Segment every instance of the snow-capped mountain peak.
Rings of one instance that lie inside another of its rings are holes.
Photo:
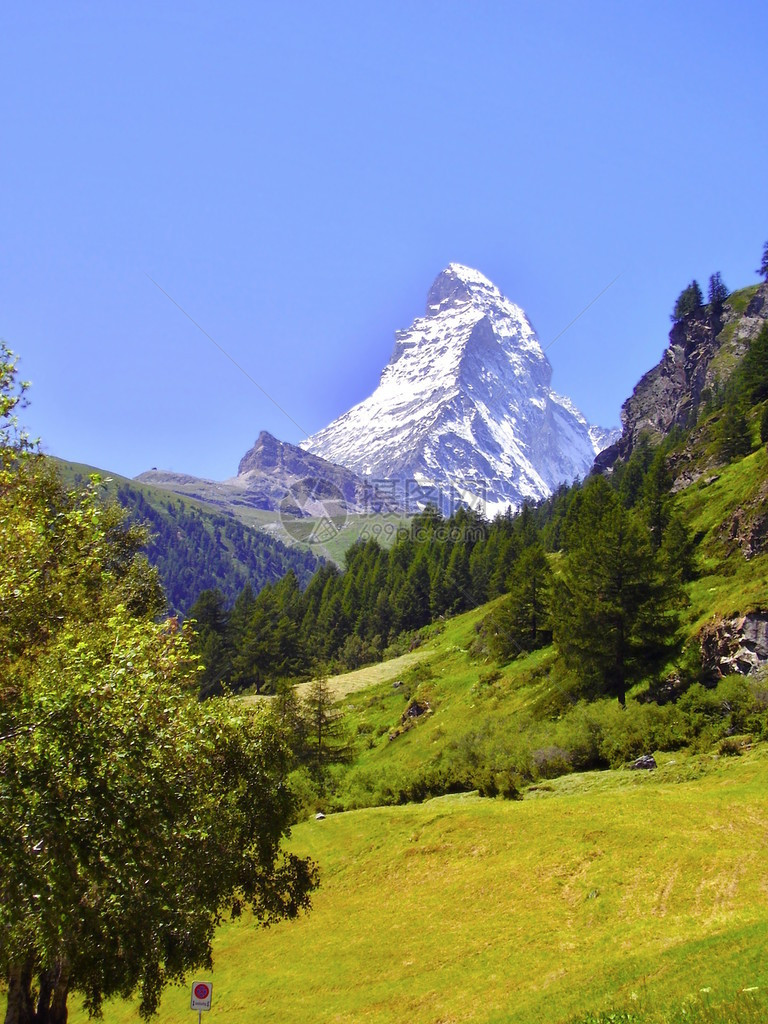
[[[592,428],[571,402],[550,390],[552,368],[524,311],[504,296],[480,271],[452,262],[435,280],[428,294],[425,316],[417,318],[408,329],[396,332],[394,350],[373,394],[301,445],[306,450],[378,481],[399,485],[404,496],[420,494],[413,503],[435,500],[446,506],[446,494],[471,495],[486,514],[549,494],[559,482],[587,473],[596,454],[607,442],[600,428]]]

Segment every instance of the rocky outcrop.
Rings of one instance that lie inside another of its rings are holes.
[[[237,476],[221,482],[160,470],[147,471],[136,478],[139,482],[150,484],[232,511],[239,506],[275,511],[292,518],[321,517],[343,518],[352,513],[400,511],[397,505],[378,494],[374,494],[369,485],[347,469],[333,464],[294,445],[279,440],[262,430],[253,446],[240,460]]]
[[[699,634],[702,656],[702,665],[705,672],[711,679],[715,680],[731,674],[752,675],[760,671],[768,662],[768,613],[755,611],[737,618],[714,620],[706,625]]]
[[[594,472],[609,471],[617,460],[626,460],[643,434],[652,442],[661,439],[675,427],[688,425],[694,417],[704,392],[723,383],[768,319],[768,283],[756,287],[745,309],[739,299],[744,293],[739,293],[725,305],[720,316],[710,315],[707,307],[675,324],[670,332],[668,346],[659,363],[642,377],[621,409],[622,433],[618,441],[600,453],[595,460]]]
[[[752,500],[734,510],[722,527],[720,533],[729,548],[737,547],[748,560],[768,549],[768,480],[765,480]]]
[[[342,502],[349,511],[362,511],[365,503],[365,488],[362,480],[350,471],[311,454],[296,446],[279,440],[266,431],[262,431],[253,446],[240,461],[237,475],[230,483],[251,492],[269,495],[277,508],[290,494],[305,515],[316,514],[318,506],[329,500]]]

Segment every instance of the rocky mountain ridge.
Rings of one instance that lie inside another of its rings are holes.
[[[266,431],[262,431],[253,445],[240,460],[237,475],[224,481],[214,481],[183,474],[154,469],[141,474],[135,479],[142,483],[150,484],[230,510],[238,506],[268,511],[278,511],[290,516],[305,517],[326,514],[328,501],[332,501],[351,514],[370,510],[366,484],[352,472],[309,453],[294,445],[279,440]]]
[[[524,501],[546,497],[559,484],[587,474],[598,451],[615,438],[615,433],[590,425],[569,399],[551,390],[552,368],[524,311],[505,297],[491,281],[477,271],[453,262],[437,277],[428,294],[426,312],[407,329],[396,332],[394,350],[373,394],[300,445],[304,449],[376,482],[396,484],[406,504],[414,509],[430,499],[445,507],[464,500],[489,515]]]
[[[733,293],[717,316],[707,306],[674,324],[669,335],[669,343],[659,362],[642,377],[621,409],[622,431],[620,438],[597,455],[594,468],[598,473],[610,470],[616,461],[627,459],[643,434],[651,441],[659,440],[675,427],[688,425],[707,390],[713,391],[724,384],[733,369],[768,319],[768,282]]]

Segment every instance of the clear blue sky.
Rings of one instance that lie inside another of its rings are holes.
[[[556,388],[570,396],[593,422],[618,424],[620,405],[665,348],[672,304],[682,287],[719,269],[731,289],[753,283],[768,228],[768,135],[765,130],[768,6],[764,3],[517,3],[510,0],[416,0],[300,2],[49,2],[4,4],[0,16],[0,229],[0,336],[23,357],[23,373],[34,382],[27,423],[52,453],[132,475],[153,465],[221,479],[231,475],[261,429],[297,443],[303,434],[160,293],[146,275],[154,278],[310,433],[370,393],[391,352],[394,332],[422,312],[430,281],[451,260],[477,267],[525,308],[545,345],[618,273],[621,279],[549,350]]]

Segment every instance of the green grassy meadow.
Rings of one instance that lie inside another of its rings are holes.
[[[354,754],[353,763],[335,768],[323,804],[327,818],[297,823],[290,845],[319,863],[322,881],[310,915],[263,931],[246,919],[221,926],[215,945],[213,1022],[368,1024],[634,1024],[751,1024],[768,1019],[768,746],[763,712],[768,698],[765,682],[731,680],[665,707],[636,700],[645,683],[631,693],[626,712],[607,699],[579,703],[565,689],[548,648],[498,667],[482,643],[487,605],[427,628],[416,651],[328,681],[342,709]],[[697,542],[699,575],[688,587],[682,627],[691,638],[709,619],[768,608],[768,554],[746,559],[734,535],[734,509],[741,529],[764,509],[768,457],[763,447],[740,461],[705,472],[678,497],[683,514]],[[457,780],[474,757],[476,764],[528,765],[516,801],[457,793],[413,803],[413,780]],[[169,1024],[189,1020],[189,988],[167,990],[158,1019]],[[104,1010],[106,1024],[137,1020],[137,1003],[112,1002]],[[761,714],[737,728],[740,685],[749,688]],[[653,750],[657,771],[631,771],[630,758]],[[415,720],[404,713],[416,700],[428,709]],[[86,1016],[75,1006],[70,1019],[80,1024]],[[597,760],[611,768],[584,771]]]
[[[737,759],[667,757],[654,774],[622,770],[567,777],[532,791],[524,801],[507,802],[468,795],[442,797],[418,805],[358,810],[302,823],[293,830],[292,847],[320,863],[322,882],[310,915],[263,931],[244,921],[224,925],[215,942],[213,1021],[311,1022],[431,1023],[468,1021],[491,1024],[570,1021],[592,1011],[630,1009],[639,1019],[667,1020],[691,999],[720,1000],[754,987],[753,1003],[768,984],[768,885],[765,868],[768,845],[768,753],[761,747]],[[189,1021],[188,991],[171,988],[163,996],[160,1021]],[[114,1003],[105,1008],[105,1024],[136,1020],[134,1004]]]

